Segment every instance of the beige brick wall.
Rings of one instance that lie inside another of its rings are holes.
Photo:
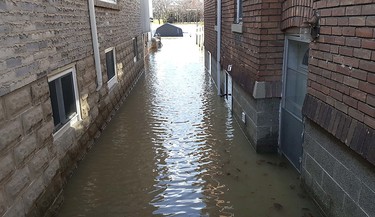
[[[120,104],[143,69],[143,49],[139,2],[133,1],[119,0],[116,6],[96,1],[97,22],[101,65],[104,83],[101,89],[97,91],[96,74],[93,53],[87,1],[37,1],[5,0],[0,3],[0,46],[1,50],[0,55],[0,216],[36,216],[53,215],[62,201],[61,190],[79,159],[83,157]],[[52,73],[68,65],[74,66],[76,70],[81,116],[82,120],[67,129],[61,137],[53,136],[54,125],[47,77]],[[110,47],[115,47],[118,82],[110,91],[107,85],[105,54],[104,50]],[[139,61],[134,63],[132,37],[138,37]]]

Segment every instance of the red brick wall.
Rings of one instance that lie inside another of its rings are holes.
[[[312,58],[310,59],[308,87],[308,93],[339,110],[354,119],[365,124],[375,130],[375,38],[374,28],[375,24],[375,5],[373,0],[359,0],[355,1],[341,0],[321,0],[319,1],[314,1],[314,8],[318,11],[321,16],[321,34],[317,42],[310,45]]]
[[[281,13],[281,0],[266,0],[260,1],[252,0],[243,2],[243,34],[231,32],[231,26],[235,19],[235,1],[231,0],[223,0],[222,50],[222,61],[224,69],[229,64],[233,65],[231,74],[236,82],[242,86],[245,90],[251,94],[253,90],[254,81],[264,81],[277,82],[281,81],[282,60],[284,41],[284,36],[280,29]]]
[[[282,30],[292,27],[300,27],[304,21],[312,16],[312,14],[313,0],[285,0],[282,5],[282,12],[283,10],[281,28]]]
[[[310,43],[310,53],[308,83],[308,93],[303,108],[304,115],[312,120],[375,166],[375,148],[374,144],[375,136],[375,35],[374,27],[375,23],[375,4],[373,0],[359,0],[355,1],[343,0],[314,0],[314,8],[320,15],[321,34],[315,43]]]
[[[283,54],[284,46],[284,35],[280,28],[281,15],[282,11],[281,9],[282,7],[281,0],[263,0],[261,11],[261,15],[260,40],[260,68],[258,74],[259,80],[263,81],[280,81],[282,73]]]
[[[216,10],[217,12],[216,6],[217,4],[215,0],[205,0],[204,3],[204,24],[205,22],[204,29],[204,43],[205,49],[211,52],[212,56],[216,59],[216,43],[217,39],[216,36],[217,32],[215,31],[214,27],[216,24]]]

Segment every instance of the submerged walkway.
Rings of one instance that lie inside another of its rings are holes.
[[[204,71],[203,53],[194,45],[193,38],[163,39],[164,46],[161,51],[151,55],[146,65],[146,71],[91,151],[81,163],[64,190],[64,203],[59,216],[64,217],[82,216],[95,217],[137,216],[142,217],[158,215],[185,216],[198,216],[283,217],[320,216],[317,209],[299,186],[299,175],[284,159],[277,156],[257,155],[232,117],[222,98],[216,96],[215,88],[209,77]]]

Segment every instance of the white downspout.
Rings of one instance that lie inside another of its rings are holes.
[[[217,0],[217,79],[218,95],[221,95],[221,77],[220,79],[221,73],[220,59],[221,41],[221,0]]]
[[[99,91],[101,89],[103,81],[101,68],[100,57],[99,46],[97,33],[96,18],[95,11],[94,0],[88,0],[89,8],[90,22],[91,30],[93,45],[94,56],[96,72],[97,80],[97,89],[95,90]]]

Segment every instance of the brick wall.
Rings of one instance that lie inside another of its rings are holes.
[[[54,215],[62,200],[61,191],[64,184],[79,160],[83,157],[120,105],[143,69],[143,46],[140,27],[139,2],[131,1],[121,1],[114,6],[96,0],[96,7],[101,63],[104,83],[101,89],[97,91],[96,79],[87,1],[57,1],[41,2],[17,0],[13,1],[1,1],[0,6],[0,42],[1,51],[0,58],[0,216],[35,216]],[[70,127],[59,137],[51,135],[54,127],[47,78],[49,74],[67,65],[73,65],[76,70],[82,120]],[[110,90],[108,90],[104,50],[109,47],[116,47],[116,67],[118,75],[118,83]],[[138,37],[139,62],[134,63],[133,57],[133,37]]]
[[[242,32],[232,28],[235,20],[236,12],[236,1],[228,0],[222,0],[222,27],[221,58],[220,62],[223,69],[227,69],[229,64],[233,66],[230,72],[234,82],[233,87],[233,112],[234,116],[240,119],[243,111],[246,115],[246,124],[241,124],[257,152],[275,152],[277,149],[278,127],[278,107],[272,105],[278,105],[281,92],[281,80],[284,39],[284,34],[280,31],[281,13],[281,1],[277,0],[258,1],[254,0],[247,1],[243,1],[243,7]],[[262,90],[258,90],[255,82],[261,82]],[[222,74],[222,84],[217,85],[223,87],[225,82],[224,74]],[[253,93],[264,92],[264,96],[260,97]],[[233,26],[235,28],[242,25],[241,24]]]
[[[222,33],[223,37],[222,46],[222,60],[223,68],[227,69],[227,65],[232,64],[232,76],[235,81],[250,94],[252,95],[255,81],[263,81],[276,84],[268,86],[272,89],[281,81],[282,64],[284,40],[284,36],[280,29],[281,13],[281,7],[282,5],[280,0],[274,0],[272,1],[243,1],[243,33],[235,33],[231,31],[231,26],[235,19],[235,1],[223,1],[223,29]],[[279,96],[281,89],[279,89],[279,93],[272,94],[267,97],[272,97]]]
[[[313,8],[321,16],[320,23],[321,27],[320,36],[314,43],[310,43],[310,52],[308,82],[308,94],[305,99],[303,113],[307,118],[305,126],[305,135],[302,171],[301,172],[303,182],[314,197],[329,216],[374,216],[375,212],[373,204],[368,201],[373,201],[375,197],[374,175],[375,155],[375,106],[374,102],[375,86],[374,78],[375,72],[375,36],[374,28],[375,2],[371,0],[360,0],[356,1],[338,0],[332,1],[326,0],[314,1]]]
[[[352,1],[338,0],[336,1],[314,1],[314,7],[321,16],[321,34],[318,40],[310,45],[311,50],[310,55],[314,58],[310,58],[309,65],[308,94],[312,96],[312,100],[323,102],[329,111],[334,111],[342,115],[345,119],[345,125],[350,131],[344,131],[342,135],[337,136],[335,132],[331,129],[327,128],[327,130],[349,146],[363,157],[367,158],[369,147],[362,148],[366,141],[358,141],[353,140],[353,131],[358,130],[363,131],[363,136],[375,134],[375,105],[374,101],[375,97],[375,42],[373,38],[375,37],[374,26],[375,5],[372,0]],[[323,115],[330,114],[329,118],[334,123],[336,116],[331,117],[331,113],[327,110]],[[318,124],[324,127],[323,123],[318,122]],[[323,113],[323,110],[317,112]],[[354,148],[357,146],[361,148]]]
[[[205,21],[204,30],[204,45],[206,50],[210,51],[210,52],[215,59],[216,59],[216,51],[217,33],[214,28],[216,24],[217,17],[216,13],[217,9],[216,8],[217,4],[215,0],[205,0],[204,3],[204,9],[205,7],[204,14],[204,23]]]
[[[282,19],[281,28],[282,30],[286,30],[287,28],[298,27],[302,26],[303,22],[311,17],[312,17],[313,13],[313,0],[287,0],[283,2],[282,7]]]

